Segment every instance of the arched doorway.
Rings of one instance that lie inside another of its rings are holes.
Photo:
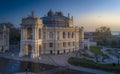
[[[60,52],[61,51],[57,50],[57,54],[60,54]]]
[[[65,49],[64,52],[65,53],[66,53]]]
[[[52,50],[50,50],[50,54],[53,54]]]
[[[28,57],[31,57],[32,53],[32,46],[30,45],[28,45]]]

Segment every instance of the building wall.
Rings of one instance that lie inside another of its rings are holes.
[[[40,56],[39,52],[42,50],[42,28],[43,24],[42,26],[42,20],[34,16],[29,16],[31,17],[25,18],[22,20],[21,29],[21,38],[20,51],[19,55],[22,56],[28,56],[33,58],[36,57]],[[41,34],[40,38],[39,39],[39,34]],[[39,31],[40,29],[40,33]]]
[[[82,45],[80,43],[82,39],[81,37],[84,35],[81,31],[84,31],[79,28],[58,28],[60,27],[56,28],[42,28],[41,35],[41,39],[39,39],[39,35],[38,31],[39,33],[38,29],[40,28],[34,28],[36,29],[32,28],[32,29],[36,31],[33,31],[33,36],[34,36],[33,38],[35,39],[30,40],[26,38],[27,36],[27,29],[26,31],[27,27],[25,28],[21,28],[21,33],[23,37],[21,37],[21,51],[20,49],[21,54],[19,55],[28,55],[28,50],[27,46],[30,45],[32,46],[32,51],[33,49],[31,57],[41,56],[39,55],[42,54],[57,54],[71,52],[75,51],[80,49],[80,46],[78,45]],[[52,33],[52,37],[50,37],[50,33]],[[63,38],[63,33],[65,33],[65,35]],[[52,46],[50,46],[50,43],[52,43]],[[39,49],[39,46],[41,46],[41,49]]]
[[[43,49],[44,49],[42,53],[50,53],[50,51],[51,51],[56,54],[58,53],[58,51],[61,53],[71,52],[79,49],[79,31],[78,27],[75,31],[75,28],[54,28],[56,29],[52,28],[44,28],[43,31]],[[50,37],[50,33],[53,33],[53,38]],[[63,31],[65,34],[65,39],[63,36]],[[50,43],[54,44],[52,45],[54,46],[50,47]],[[68,34],[69,32],[69,36]],[[72,35],[73,33],[73,37]]]
[[[0,52],[4,52],[9,50],[9,29],[4,27],[4,28],[0,30]]]
[[[42,20],[32,15],[28,17],[23,19],[22,21],[21,28],[21,39],[20,54],[18,55],[23,56],[28,56],[33,58],[41,56],[39,55],[42,54],[57,54],[71,52],[79,50],[80,47],[82,43],[81,44],[82,39],[84,36],[84,32],[83,28],[76,27],[72,27],[73,23],[74,22],[69,22],[71,23],[71,27],[43,27],[43,23]]]

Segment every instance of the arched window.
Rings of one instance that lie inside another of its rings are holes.
[[[68,32],[68,38],[70,38],[70,32]]]
[[[49,43],[49,47],[53,47],[53,43]]]
[[[63,47],[66,47],[66,42],[63,42]]]
[[[41,45],[39,45],[39,54],[41,54]]]
[[[63,33],[63,37],[64,39],[66,35],[64,31]]]
[[[72,31],[72,38],[74,38],[74,33]]]
[[[41,29],[39,29],[39,39],[41,39]]]
[[[27,39],[32,39],[32,28],[27,28]]]
[[[46,39],[46,32],[43,32],[43,38]]]
[[[58,41],[60,38],[59,34],[61,33],[57,32],[57,37]]]
[[[32,53],[32,46],[31,45],[27,45],[27,49],[25,49],[25,52],[27,56],[31,57]]]
[[[50,32],[49,34],[49,38],[52,39],[54,38],[53,33],[54,32]]]

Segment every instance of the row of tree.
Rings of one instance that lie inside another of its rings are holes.
[[[111,34],[111,31],[109,27],[103,26],[104,27],[100,27],[96,29],[95,33],[97,44],[102,46],[115,47],[120,47],[120,39],[116,37]]]

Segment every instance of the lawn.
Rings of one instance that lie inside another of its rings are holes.
[[[90,60],[86,59],[76,58],[72,57],[68,59],[68,62],[73,65],[77,66],[81,66],[89,68],[103,70],[112,72],[116,72],[120,73],[120,65],[114,64],[100,64]]]
[[[112,53],[112,50],[111,49],[107,49],[105,50],[109,53]]]
[[[85,57],[90,58],[94,58],[94,57],[87,54],[81,54]]]
[[[99,47],[95,46],[91,46],[89,50],[93,53],[98,55],[102,55],[103,56],[104,55],[101,51]]]

